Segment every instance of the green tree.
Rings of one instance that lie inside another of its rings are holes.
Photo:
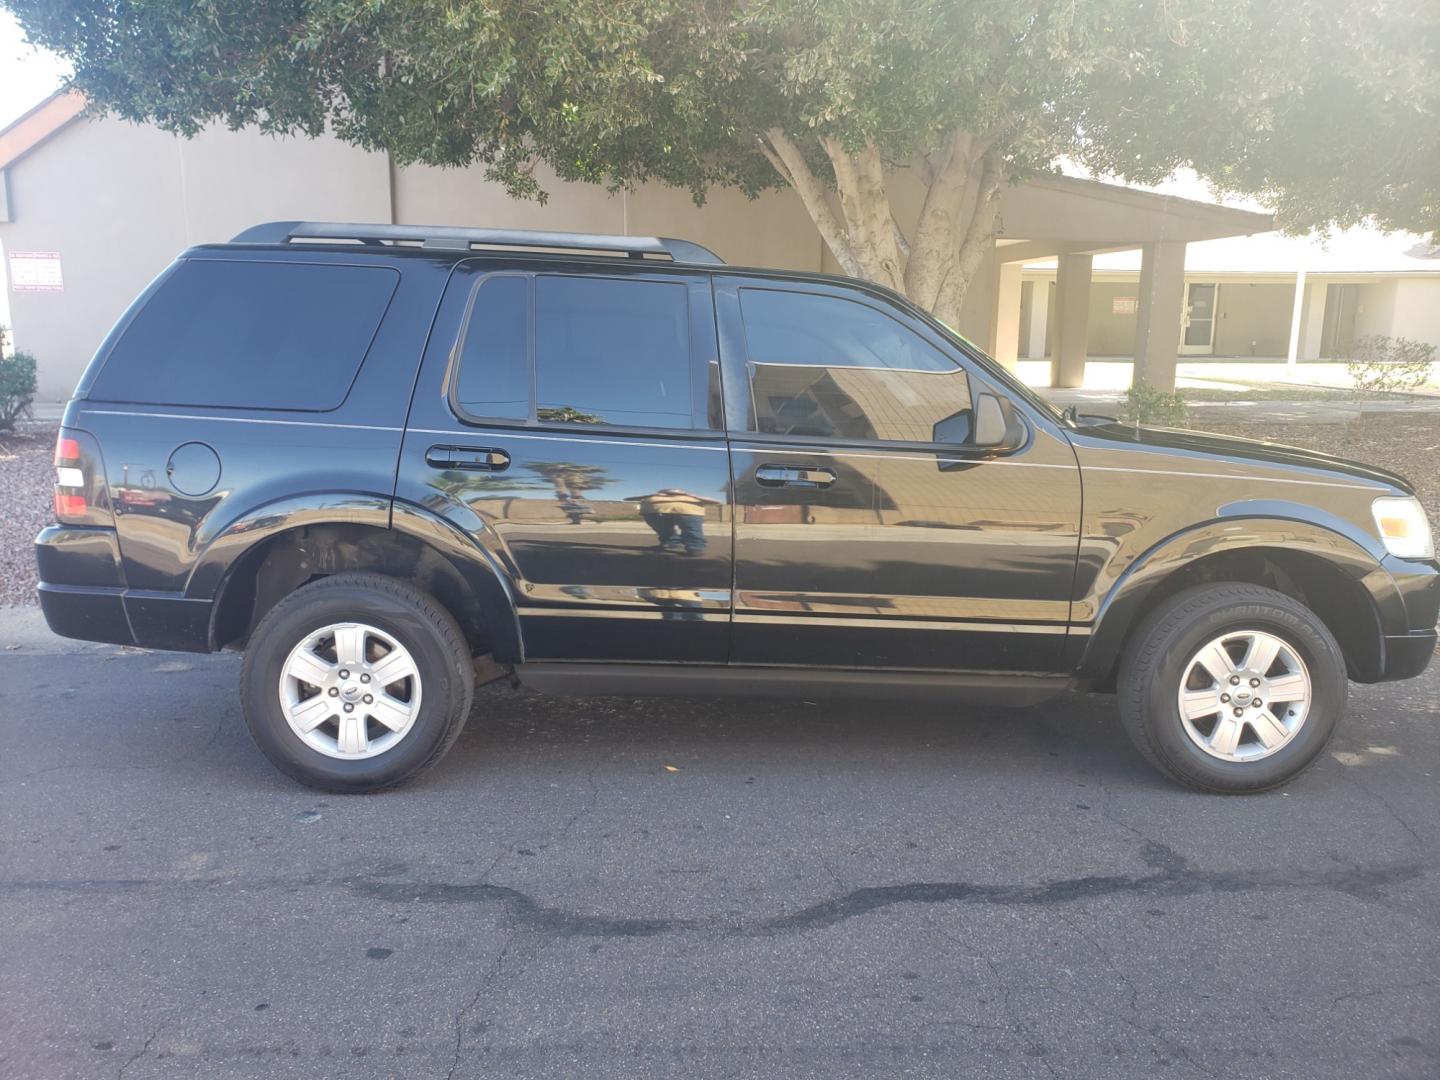
[[[1440,229],[1440,5],[1431,0],[735,0],[4,0],[32,39],[73,62],[76,84],[98,108],[188,134],[212,120],[286,133],[324,131],[408,163],[482,164],[515,195],[544,198],[534,167],[543,160],[561,178],[621,187],[651,180],[689,188],[698,202],[717,184],[753,193],[792,186],[843,269],[897,289],[951,324],[998,227],[998,198],[1005,185],[1070,159],[1120,177],[1153,181],[1186,164],[1227,190],[1260,194],[1295,228],[1372,219],[1388,226]]]

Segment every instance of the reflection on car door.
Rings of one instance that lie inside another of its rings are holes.
[[[950,343],[885,300],[849,287],[728,277],[716,277],[736,511],[734,663],[1035,672],[1061,669],[1080,518],[1080,480],[1072,449],[1059,432],[1032,418],[1025,446],[1011,454],[986,455],[935,442],[937,424],[952,443],[968,426],[971,375]]]
[[[731,572],[731,519],[727,454],[720,421],[718,366],[709,283],[705,275],[653,270],[579,275],[465,263],[450,283],[422,370],[405,439],[397,497],[437,509],[476,539],[512,575],[527,660],[725,661],[728,652]]]

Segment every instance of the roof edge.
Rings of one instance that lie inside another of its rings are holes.
[[[1082,188],[1093,197],[1119,202],[1140,202],[1149,204],[1163,212],[1181,213],[1196,217],[1224,220],[1231,223],[1250,225],[1243,232],[1248,233],[1272,231],[1276,228],[1273,215],[1128,186],[1061,174],[1045,174],[1028,178],[1027,184],[1072,190]]]
[[[0,129],[0,169],[7,168],[79,117],[88,103],[81,93],[69,87],[61,87],[9,124]]]

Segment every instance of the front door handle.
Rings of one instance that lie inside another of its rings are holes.
[[[834,484],[837,478],[831,469],[800,466],[762,465],[757,467],[755,475],[757,481],[760,485],[770,487],[826,488]]]
[[[503,450],[495,448],[449,445],[431,446],[426,455],[427,463],[438,468],[496,472],[505,470],[510,465],[510,456]]]

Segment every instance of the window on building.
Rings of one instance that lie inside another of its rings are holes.
[[[748,371],[752,406],[751,429],[761,433],[811,437],[904,442],[963,441],[956,434],[969,429],[955,420],[971,408],[965,370],[899,321],[867,305],[834,296],[781,290],[746,288],[739,291],[749,359]],[[944,420],[943,436],[936,431]]]

